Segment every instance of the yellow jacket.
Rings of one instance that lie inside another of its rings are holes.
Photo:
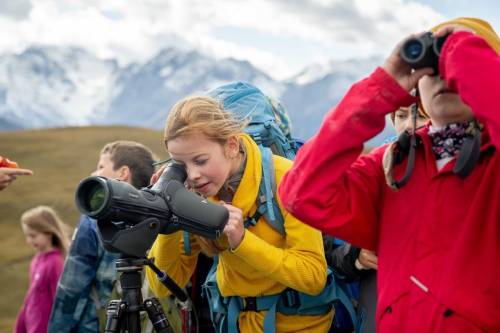
[[[301,222],[284,210],[279,202],[284,221],[286,235],[283,236],[270,226],[262,217],[256,225],[248,227],[241,243],[234,251],[228,249],[227,238],[221,237],[217,242],[217,247],[223,249],[219,254],[219,261],[217,269],[217,282],[222,296],[238,296],[245,297],[277,294],[288,287],[312,295],[320,293],[326,282],[326,264],[321,233],[317,230]],[[185,255],[182,231],[167,235],[159,235],[150,252],[150,256],[155,258],[155,263],[171,277],[179,286],[185,286],[193,273],[201,248],[195,237],[190,236],[191,255]],[[256,209],[256,200],[262,172],[260,150],[249,136],[242,134],[241,139],[246,149],[247,157],[246,166],[240,183],[231,204],[242,210],[244,218],[253,215]],[[333,315],[333,310],[327,314],[319,316],[288,316],[276,313],[276,332],[328,332]],[[266,312],[248,312],[240,312],[239,327],[241,332],[262,332],[264,319]],[[279,156],[273,156],[277,185],[284,174],[292,166],[292,162]],[[147,277],[152,290],[159,296],[166,296],[169,292],[157,279],[154,273],[147,268]]]

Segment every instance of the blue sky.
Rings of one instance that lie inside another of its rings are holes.
[[[500,32],[500,2],[496,0],[477,1],[453,0],[306,0],[220,0],[214,1],[198,0],[0,0],[0,53],[17,53],[34,44],[84,47],[101,58],[115,58],[122,64],[145,61],[163,48],[173,45],[184,48],[193,48],[218,57],[231,57],[248,61],[278,79],[285,79],[311,64],[328,62],[329,60],[387,55],[395,44],[403,37],[413,32],[423,31],[444,20],[459,16],[477,16],[486,19]]]
[[[483,18],[489,22],[495,29],[500,34],[500,2],[497,0],[480,0],[476,1],[464,0],[421,0],[420,2],[443,14],[447,17],[470,16]]]

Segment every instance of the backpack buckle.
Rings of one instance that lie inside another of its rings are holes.
[[[244,300],[244,306],[242,310],[243,311],[257,311],[257,298],[255,297],[245,297]]]
[[[247,228],[251,226],[255,226],[257,223],[257,219],[256,221],[255,217],[248,217],[244,222],[244,227]]]
[[[263,141],[260,133],[251,133],[250,135],[252,138],[257,144],[258,145],[262,145],[262,143]]]
[[[296,308],[300,307],[300,300],[299,295],[297,291],[290,289],[288,289],[284,291],[282,295],[283,303],[286,307],[291,308]]]

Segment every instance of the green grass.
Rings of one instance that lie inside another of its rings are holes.
[[[28,287],[28,269],[33,251],[25,242],[19,222],[20,215],[26,210],[40,204],[49,205],[55,208],[66,223],[72,227],[76,224],[79,214],[74,205],[74,193],[80,180],[90,175],[95,170],[100,150],[106,143],[117,140],[131,140],[140,142],[151,148],[157,158],[164,159],[166,155],[161,132],[141,128],[121,127],[73,127],[56,129],[4,132],[0,132],[0,154],[19,163],[19,167],[32,169],[35,174],[30,177],[22,177],[0,193],[0,282],[0,332],[11,332],[18,311]]]

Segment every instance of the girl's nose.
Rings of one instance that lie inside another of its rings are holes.
[[[187,168],[188,180],[192,182],[195,181],[200,178],[201,174],[200,173],[197,169],[198,168]]]

